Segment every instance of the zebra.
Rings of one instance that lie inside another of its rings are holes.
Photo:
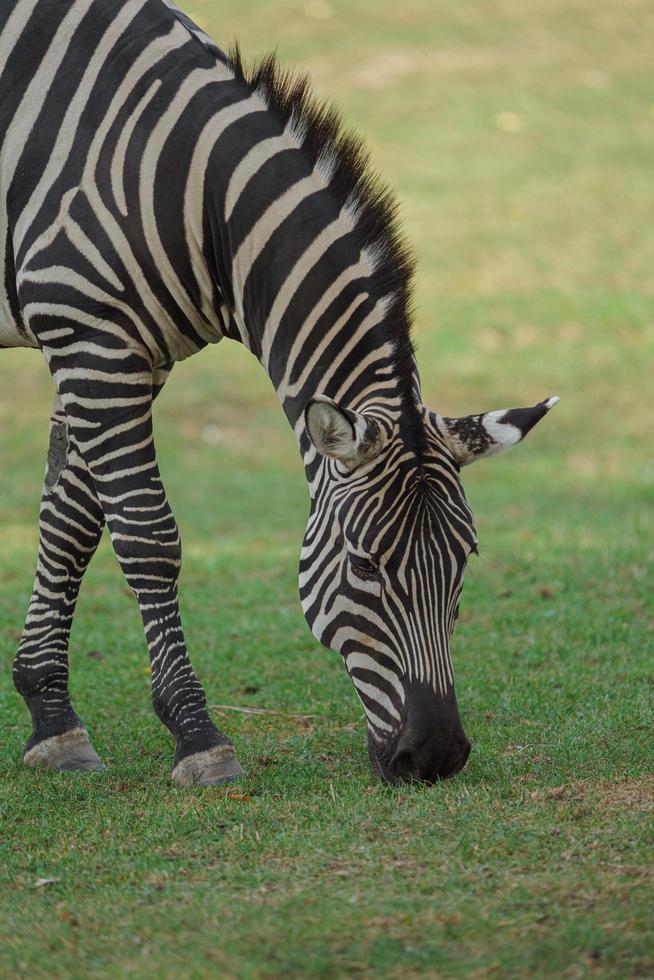
[[[470,753],[455,696],[450,649],[467,559],[477,548],[476,530],[460,479],[460,467],[517,444],[559,399],[550,398],[533,406],[450,419],[424,407],[411,332],[414,262],[400,227],[395,198],[374,173],[360,139],[345,131],[338,113],[313,97],[306,78],[284,72],[271,56],[246,69],[237,48],[223,51],[169,0],[17,0],[0,8],[0,247],[4,274],[0,294],[0,346],[40,348],[56,388],[39,522],[39,549],[34,588],[13,669],[14,683],[32,715],[32,733],[22,755],[25,765],[72,771],[103,768],[68,692],[68,643],[78,592],[106,524],[124,576],[139,603],[150,660],[153,710],[176,739],[171,779],[180,786],[221,784],[244,775],[230,739],[215,726],[188,654],[177,601],[182,542],[158,471],[151,407],[175,363],[226,337],[250,349],[267,372],[298,442],[309,490],[310,510],[299,566],[300,603],[314,637],[341,656],[365,711],[371,767],[384,782],[435,781],[461,771]]]

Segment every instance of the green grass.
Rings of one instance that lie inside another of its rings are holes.
[[[319,92],[336,97],[349,121],[368,136],[377,166],[397,188],[419,261],[417,338],[425,399],[447,415],[523,403],[558,393],[562,404],[513,455],[466,471],[466,487],[480,527],[481,557],[470,568],[453,651],[460,707],[474,750],[464,774],[432,789],[381,787],[368,769],[361,709],[338,659],[315,645],[302,619],[296,593],[296,566],[308,499],[293,438],[259,365],[227,342],[177,367],[157,407],[161,464],[184,538],[183,609],[193,661],[213,704],[265,707],[278,714],[216,712],[250,774],[242,789],[181,792],[168,782],[172,744],[149,708],[147,659],[139,619],[106,540],[85,581],[72,641],[72,697],[109,769],[91,777],[22,771],[19,757],[29,729],[27,713],[11,685],[9,668],[31,589],[51,383],[37,354],[2,351],[0,370],[0,967],[2,976],[325,977],[651,977],[654,973],[652,916],[654,463],[651,406],[654,323],[652,8],[646,1],[550,0],[448,3],[443,0],[335,2],[187,0],[186,8],[224,44],[237,34],[246,52],[260,53],[278,40],[281,58],[312,70]]]

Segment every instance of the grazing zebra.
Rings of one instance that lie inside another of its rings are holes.
[[[236,50],[228,57],[179,10],[162,0],[9,0],[0,7],[0,246],[4,275],[0,295],[0,346],[41,348],[57,388],[40,516],[40,543],[35,585],[14,667],[15,684],[31,712],[33,731],[25,749],[24,763],[71,770],[102,767],[68,694],[68,638],[80,585],[106,522],[120,565],[139,602],[151,662],[153,709],[177,740],[172,778],[181,785],[220,783],[243,773],[231,743],[214,725],[188,656],[178,606],[181,539],[160,478],[153,439],[152,403],[176,362],[225,337],[244,343],[267,371],[299,443],[312,503],[300,561],[300,595],[305,617],[318,640],[341,654],[367,715],[369,752],[375,771],[386,781],[447,777],[464,767],[470,748],[457,712],[449,650],[467,558],[477,548],[474,524],[459,478],[459,467],[517,443],[555,402],[451,420],[423,407],[410,333],[411,258],[398,230],[393,198],[372,175],[359,142],[343,132],[336,114],[313,100],[305,83],[279,71],[271,57],[247,73]]]

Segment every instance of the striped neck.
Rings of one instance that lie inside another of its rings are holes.
[[[342,133],[338,118],[310,98],[305,83],[282,78],[272,60],[247,77],[236,53],[224,62],[225,84],[218,87],[221,139],[208,139],[203,183],[205,198],[201,237],[228,335],[238,339],[255,354],[270,377],[292,427],[301,439],[302,413],[309,399],[320,392],[355,410],[374,406],[375,412],[395,421],[405,414],[416,415],[414,354],[410,339],[409,293],[413,265],[397,229],[394,201],[369,171],[360,145]]]
[[[229,294],[233,335],[255,354],[269,376],[292,427],[296,429],[307,401],[317,393],[325,394],[355,410],[373,409],[390,420],[398,418],[406,406],[415,401],[415,366],[403,371],[397,357],[397,334],[408,336],[408,323],[396,323],[403,316],[392,298],[381,291],[373,254],[357,242],[356,223],[346,208],[339,208],[317,167],[308,177],[301,177],[284,193],[289,177],[280,152],[279,171],[272,165],[265,169],[267,182],[278,183],[280,193],[246,229],[236,216],[227,220],[228,238],[239,242],[224,263],[222,292]],[[256,215],[257,179],[242,191],[238,203],[240,211]]]

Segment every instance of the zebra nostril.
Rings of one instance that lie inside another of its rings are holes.
[[[438,777],[439,770],[445,762],[446,753],[441,752],[435,759],[428,746],[413,744],[401,741],[391,761],[392,770],[397,779],[404,781],[412,781],[429,782]]]
[[[412,752],[406,748],[397,752],[393,758],[391,763],[398,777],[404,780],[408,780],[415,777],[415,760]]]
[[[422,746],[413,746],[400,743],[390,763],[395,778],[402,781],[416,781],[431,783],[454,776],[464,768],[471,750],[471,744],[466,738],[460,739],[444,740],[439,739],[435,746],[433,741]]]

